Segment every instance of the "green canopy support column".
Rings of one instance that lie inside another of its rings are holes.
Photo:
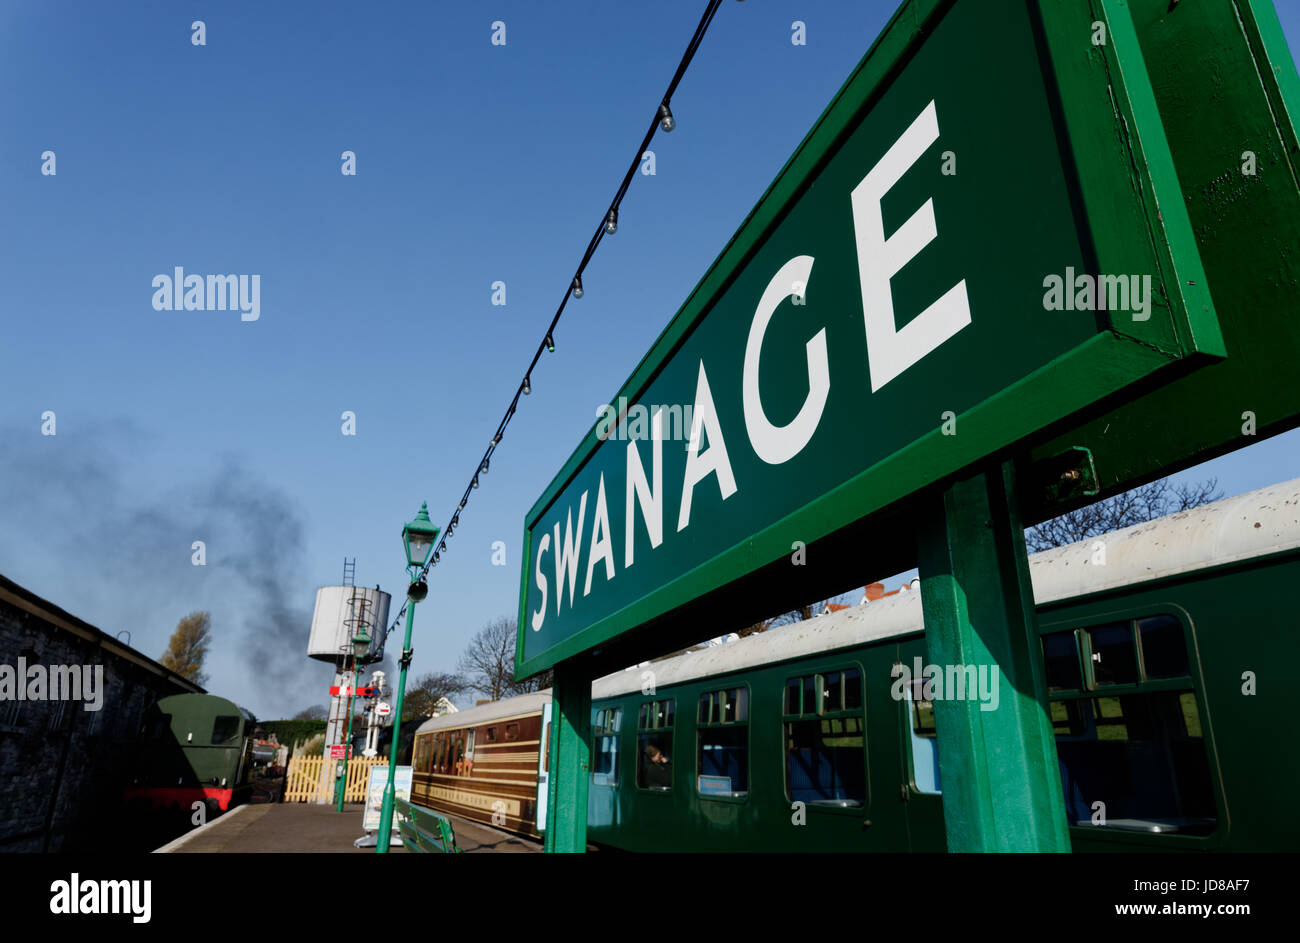
[[[550,777],[545,852],[580,853],[586,852],[587,811],[590,756],[591,680],[574,659],[556,663],[554,673],[550,758]]]
[[[948,851],[1066,852],[1070,850],[1053,729],[1047,713],[1045,683],[1032,650],[1036,644],[1034,602],[1012,464],[996,464],[940,490],[925,513],[918,547],[928,663],[945,670],[943,689],[936,682],[934,705]],[[952,698],[947,676],[947,666],[988,666],[987,685],[976,693],[997,696]]]

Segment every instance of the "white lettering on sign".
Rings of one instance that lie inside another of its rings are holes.
[[[686,464],[677,530],[681,532],[689,523],[691,504],[695,486],[711,473],[717,475],[721,496],[724,501],[736,492],[737,488],[708,382],[704,364],[701,359],[698,375],[692,427],[686,458]],[[705,451],[706,458],[700,458],[701,431],[708,438],[708,447]]]
[[[554,525],[556,582],[557,586],[556,611],[558,615],[563,598],[566,571],[569,594],[569,603],[572,607],[578,572],[578,558],[581,552],[581,545],[588,491],[584,491],[580,499],[576,537],[573,532],[572,508],[569,508],[563,539],[561,539],[559,520]]]
[[[651,419],[652,459],[652,471],[653,485],[648,484],[636,440],[629,442],[627,453],[626,491],[625,568],[630,568],[634,561],[634,502],[640,506],[652,548],[658,547],[662,542],[662,476],[663,434],[662,411],[656,411]]]
[[[592,534],[592,541],[589,553],[583,595],[588,595],[591,589],[593,573],[597,562],[603,560],[605,564],[605,577],[607,581],[614,579],[615,569],[613,543],[610,531],[609,517],[607,507],[604,474],[600,476]]]
[[[830,389],[826,334],[824,327],[806,343],[805,351],[808,365],[809,393],[795,418],[780,428],[769,421],[762,407],[759,391],[759,362],[763,339],[770,321],[777,308],[786,297],[800,298],[810,278],[814,260],[812,256],[797,256],[789,261],[772,277],[759,301],[746,344],[742,384],[743,405],[746,428],[755,453],[767,464],[781,464],[798,454],[809,442],[820,421]]]
[[[932,199],[928,199],[891,237],[885,238],[880,200],[939,137],[936,107],[932,100],[906,131],[853,190],[851,196],[865,324],[871,389],[873,393],[937,348],[972,321],[964,278],[900,330],[897,328],[889,280],[937,236]]]
[[[539,631],[544,621],[546,613],[548,581],[542,570],[542,558],[548,547],[551,535],[544,533],[539,540],[535,565],[535,580],[541,592],[541,599],[539,609],[531,615],[531,624],[534,631]]]
[[[933,99],[850,193],[866,337],[869,378],[873,394],[940,346],[972,322],[964,278],[902,328],[897,328],[890,279],[938,236],[932,199],[928,199],[892,236],[885,237],[881,201],[940,136],[936,106]],[[780,465],[795,457],[811,442],[824,413],[831,386],[826,327],[822,327],[804,344],[809,390],[795,418],[782,427],[770,422],[761,402],[759,368],[764,339],[773,317],[788,297],[796,308],[804,306],[815,259],[801,254],[787,261],[769,280],[756,306],[744,351],[741,397],[748,441],[755,455],[769,465]],[[699,365],[676,531],[688,528],[696,485],[715,474],[722,501],[739,492],[703,360]],[[638,507],[652,550],[663,544],[663,410],[655,407],[651,419],[651,473],[647,475],[637,436],[627,443],[625,474],[624,571],[633,566]],[[533,631],[540,631],[547,617],[548,585],[541,559],[550,548],[555,555],[556,615],[562,611],[566,580],[570,609],[574,604],[581,559],[588,488],[580,495],[575,532],[572,505],[565,509],[564,532],[558,515],[551,533],[543,532],[538,539],[534,575],[541,602],[530,618]],[[589,595],[597,566],[603,562],[606,583],[615,579],[614,536],[610,529],[603,472],[599,481],[582,594]]]

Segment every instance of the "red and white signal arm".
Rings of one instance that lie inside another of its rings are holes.
[[[376,705],[376,716],[388,716],[391,712],[391,706],[389,703],[381,701]]]

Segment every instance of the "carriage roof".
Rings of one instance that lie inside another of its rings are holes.
[[[1300,479],[1295,479],[1030,556],[1029,566],[1036,604],[1043,605],[1300,548]],[[591,697],[601,699],[641,691],[642,671],[653,668],[656,688],[923,631],[921,596],[914,582],[909,590],[728,643],[629,668],[595,680]],[[549,689],[427,720],[417,732],[468,726],[491,720],[538,711],[551,699]],[[1104,543],[1104,565],[1095,564],[1098,542]]]
[[[1296,479],[1030,556],[1029,565],[1036,603],[1041,605],[1179,575],[1212,566],[1224,565],[1300,547],[1300,479]],[[598,679],[593,686],[593,700],[636,692],[642,689],[641,671],[653,668],[656,688],[922,631],[921,594],[916,588],[707,649],[692,650],[675,657],[638,666]],[[1104,542],[1104,565],[1093,564],[1098,542]]]

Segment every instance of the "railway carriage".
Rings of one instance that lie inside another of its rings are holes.
[[[418,728],[414,743],[412,801],[430,808],[533,837],[538,835],[539,781],[545,782],[546,754],[540,750],[545,719],[549,718],[550,695],[549,691],[495,702],[428,720]]]
[[[1300,850],[1300,829],[1288,792],[1300,776],[1300,757],[1276,722],[1287,715],[1288,669],[1300,655],[1292,587],[1300,584],[1300,479],[1030,557],[1041,658],[1056,739],[1070,839],[1075,850]],[[946,846],[933,700],[956,695],[954,682],[992,708],[1018,692],[993,688],[977,671],[927,672],[920,593],[908,591],[714,648],[689,653],[600,679],[593,684],[588,839],[602,846],[639,851],[942,851]],[[474,710],[535,718],[544,745],[548,692]],[[476,733],[484,722],[470,711],[434,722]],[[527,793],[526,761],[509,783],[515,796]]]

